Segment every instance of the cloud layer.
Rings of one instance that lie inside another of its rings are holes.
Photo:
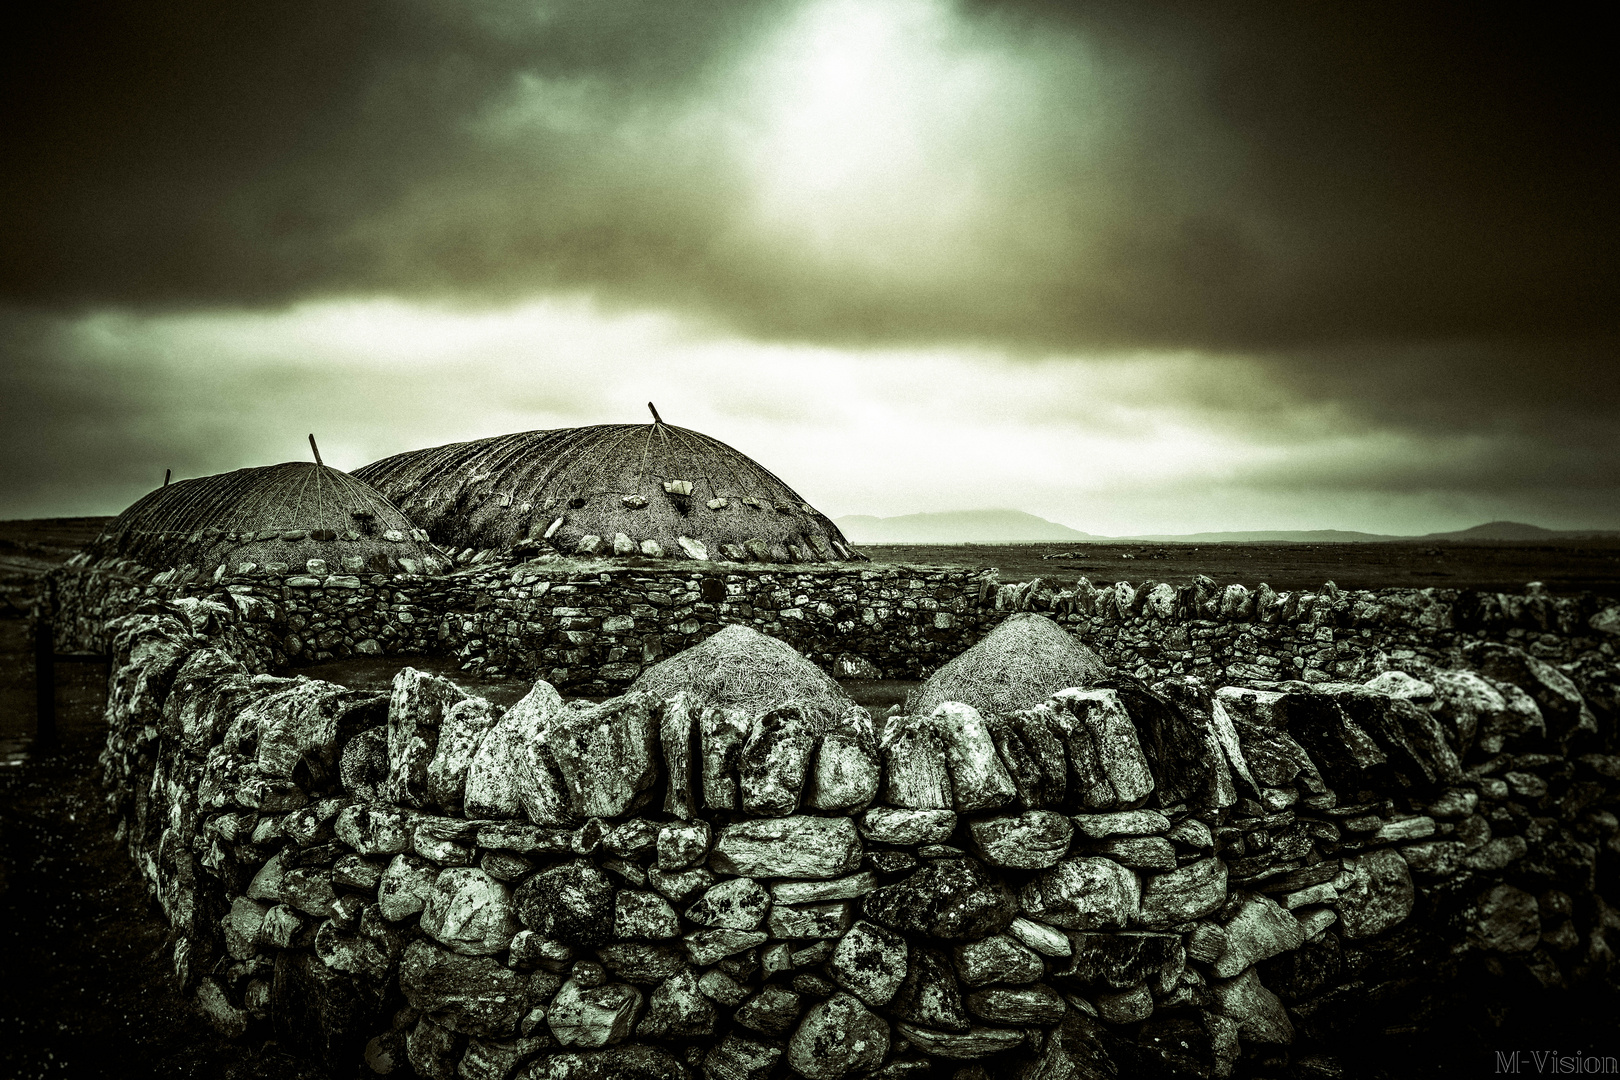
[[[299,409],[368,415],[361,444],[381,450],[539,423],[601,420],[665,371],[717,395],[705,365],[719,364],[754,403],[731,411],[762,428],[785,423],[782,401],[815,400],[819,436],[882,450],[871,423],[938,438],[935,419],[972,417],[979,478],[956,505],[980,505],[1010,470],[1028,470],[1028,509],[1125,489],[1163,529],[1179,505],[1236,528],[1233,513],[1300,516],[1388,497],[1397,517],[1540,514],[1548,524],[1620,524],[1620,379],[1614,378],[1617,147],[1598,31],[1573,12],[1502,17],[1471,6],[1365,10],[1340,5],[961,3],[933,0],[667,3],[135,4],[51,8],[5,46],[0,241],[10,463],[0,498],[17,513],[115,500],[160,458],[209,470],[260,460]],[[564,341],[611,341],[642,318],[708,350],[630,335],[636,361],[512,340],[494,361],[477,351],[489,326],[546,327]],[[848,507],[883,512],[946,508],[919,472]],[[1048,483],[1036,462],[998,456],[1016,428],[1066,468]],[[474,385],[500,406],[455,415],[443,411]],[[806,380],[843,393],[804,396]]]

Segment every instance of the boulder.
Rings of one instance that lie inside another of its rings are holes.
[[[771,895],[752,878],[742,877],[721,882],[708,889],[698,901],[687,909],[684,917],[700,926],[746,930],[756,929],[764,920],[772,905]]]
[[[876,843],[906,846],[946,842],[955,830],[957,817],[952,809],[906,809],[881,807],[866,811],[861,818],[860,831],[863,836]]]
[[[530,974],[509,969],[491,956],[466,956],[450,951],[422,938],[406,946],[400,960],[399,986],[411,1007],[434,1014],[438,1021],[460,1032],[496,1037],[516,1035],[518,1022],[530,1010]]]
[[[828,970],[835,983],[858,997],[869,1006],[879,1007],[889,1003],[908,973],[908,950],[905,940],[897,934],[867,921],[857,921],[839,942],[832,955]]]
[[[843,817],[832,818],[791,816],[780,818],[733,823],[723,827],[711,854],[710,865],[716,872],[748,877],[818,879],[838,877],[855,871],[859,866],[862,849],[853,821]]]
[[[1287,1046],[1293,1041],[1293,1028],[1286,1011],[1275,995],[1263,985],[1256,969],[1251,967],[1238,977],[1214,984],[1213,991],[1215,1008],[1222,1015],[1236,1022],[1238,1033],[1244,1041]]]
[[[564,824],[562,796],[549,766],[540,757],[552,719],[564,709],[561,697],[551,685],[541,679],[484,734],[469,764],[464,790],[464,804],[467,815],[485,818],[512,818],[524,813],[540,824]]]
[[[954,1032],[967,1032],[971,1026],[951,963],[944,951],[934,947],[924,946],[910,950],[906,973],[888,1009],[890,1016],[935,1030]]]
[[[1063,815],[1049,810],[1027,810],[1022,813],[1001,815],[970,821],[969,831],[975,847],[987,863],[992,866],[1027,870],[1044,869],[1053,865],[1067,853],[1074,831],[1073,823]]]
[[[786,816],[798,809],[816,740],[813,723],[797,705],[790,705],[755,716],[738,760],[738,783],[743,812],[758,816]]]
[[[612,922],[615,912],[614,888],[608,876],[587,860],[576,861],[552,866],[532,876],[515,891],[514,903],[518,916],[524,925],[545,937],[571,945],[584,946],[604,944],[612,939]]]
[[[849,729],[829,731],[822,737],[815,754],[804,799],[806,805],[818,810],[851,811],[866,806],[876,797],[881,779],[881,770],[877,747],[868,721],[863,721]]]
[[[954,808],[964,812],[992,810],[1011,802],[1018,792],[1001,759],[985,720],[973,706],[957,702],[945,702],[933,710],[928,719],[943,751],[950,776]]]
[[[972,940],[1002,931],[1017,914],[1017,906],[1006,885],[972,858],[932,860],[900,882],[874,890],[863,901],[864,916],[881,926],[906,934],[953,940]]]
[[[425,791],[427,803],[458,814],[462,809],[469,770],[482,741],[503,714],[498,707],[481,697],[468,697],[452,704],[444,710],[434,754],[427,768]]]
[[[1383,849],[1347,860],[1345,872],[1333,882],[1339,893],[1337,909],[1346,937],[1353,939],[1373,936],[1402,922],[1412,911],[1415,897],[1414,888],[1407,865],[1399,853],[1391,849]]]
[[[1165,985],[1172,983],[1184,969],[1187,955],[1181,935],[1138,931],[1107,933],[1081,931],[1072,934],[1073,958],[1069,966],[1053,976],[1062,982],[1119,991],[1146,983]]]
[[[653,892],[625,888],[617,891],[614,898],[613,935],[619,939],[665,939],[678,937],[681,931],[679,919],[674,909],[665,898]]]
[[[1037,875],[1020,891],[1019,906],[1025,914],[1067,929],[1091,929],[1109,925],[1124,926],[1139,910],[1141,890],[1137,877],[1132,871],[1106,858],[1076,857],[1062,861]]]
[[[1299,948],[1304,943],[1304,933],[1298,921],[1292,914],[1265,895],[1254,895],[1246,899],[1236,915],[1226,925],[1224,947],[1214,964],[1214,974],[1220,978],[1233,978],[1253,964],[1283,952]]]
[[[717,1016],[715,1005],[700,992],[697,979],[689,968],[661,981],[649,996],[646,1013],[635,1030],[641,1038],[662,1038],[682,1039],[709,1036],[713,1034]]]
[[[510,893],[504,884],[479,869],[464,867],[441,870],[427,895],[420,923],[422,930],[442,944],[463,955],[489,955],[506,950],[518,928]]]
[[[648,801],[659,778],[660,749],[658,743],[659,718],[655,715],[654,700],[642,694],[632,693],[595,705],[579,707],[577,703],[558,712],[550,723],[543,751],[553,761],[572,819],[620,818]]]
[[[779,985],[768,984],[739,1007],[734,1014],[735,1021],[742,1026],[772,1037],[786,1037],[796,1026],[801,1006],[801,995]]]
[[[472,696],[450,680],[407,667],[395,676],[389,701],[387,727],[390,767],[387,794],[391,801],[404,806],[423,807],[431,804],[428,791],[428,770],[436,753],[445,712],[453,705]]]
[[[643,1003],[642,991],[628,984],[614,983],[593,987],[584,987],[576,979],[570,979],[560,989],[547,1008],[545,1020],[560,1045],[598,1048],[621,1042],[630,1036]]]
[[[1227,866],[1218,858],[1208,858],[1191,863],[1176,870],[1148,877],[1142,889],[1139,921],[1146,926],[1167,926],[1203,917],[1221,905],[1226,898]]]
[[[977,987],[992,983],[1020,984],[1036,981],[1045,974],[1045,966],[1040,956],[1008,933],[989,936],[976,941],[954,946],[953,955],[956,972],[968,987]]]
[[[882,1063],[889,1049],[890,1033],[887,1022],[872,1013],[853,995],[840,992],[809,1009],[788,1042],[787,1061],[794,1071],[810,1080],[839,1080],[848,1075],[869,1072]]]

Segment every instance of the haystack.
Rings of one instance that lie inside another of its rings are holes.
[[[355,475],[374,485],[441,546],[466,555],[483,551],[503,552],[537,546],[583,556],[657,557],[773,562],[822,562],[858,559],[835,524],[773,474],[729,445],[699,433],[660,422],[647,425],[606,425],[513,434],[399,454],[363,467]]]
[[[848,713],[855,705],[837,682],[787,643],[742,625],[730,625],[700,643],[646,670],[635,682],[630,691],[645,691],[665,701],[684,690],[690,697],[694,711],[710,708],[736,709],[752,717],[796,702],[810,715],[827,722]]]
[[[907,697],[906,712],[923,715],[947,700],[966,703],[986,714],[1010,712],[1039,704],[1057,691],[1073,687],[1086,687],[1111,674],[1103,659],[1043,614],[1021,613],[1010,616],[979,642],[943,666]]]
[[[321,569],[330,574],[387,573],[436,573],[450,563],[389,501],[369,485],[341,471],[313,462],[290,462],[179,481],[152,491],[119,515],[83,553],[80,563],[102,564],[137,573],[166,573],[187,580],[206,575],[224,577],[246,572],[299,574]]]

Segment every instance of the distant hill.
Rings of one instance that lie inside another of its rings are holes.
[[[1190,544],[1251,543],[1368,543],[1430,541],[1446,543],[1526,542],[1620,536],[1616,530],[1555,530],[1518,522],[1496,521],[1461,530],[1412,536],[1341,530],[1268,530],[1115,536],[1092,535],[1021,511],[999,509],[915,514],[895,517],[849,516],[836,520],[846,537],[854,544],[912,544],[1117,542],[1121,541]]]
[[[1070,542],[1103,539],[1021,511],[997,509],[915,514],[885,518],[857,515],[836,519],[836,523],[850,542],[856,544],[925,544]]]
[[[1272,530],[1248,532],[1209,532],[1192,534],[1131,536],[1117,538],[1138,541],[1185,543],[1297,542],[1316,543],[1376,542],[1409,539],[1404,537],[1339,530],[1312,530],[1306,531]]]

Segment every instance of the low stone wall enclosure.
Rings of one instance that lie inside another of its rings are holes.
[[[653,569],[608,562],[589,564],[545,562],[475,567],[444,577],[329,574],[319,559],[302,574],[167,585],[79,567],[56,573],[58,645],[65,651],[107,651],[109,621],[155,599],[206,596],[233,608],[245,644],[266,670],[354,655],[452,655],[466,670],[546,679],[561,689],[604,695],[629,685],[645,667],[701,641],[726,624],[741,623],[783,640],[830,672],[900,679],[920,679],[970,646],[1012,611],[1034,611],[1055,619],[1114,665],[1145,679],[1189,673],[1211,681],[1296,678],[1311,682],[1367,678],[1389,667],[1458,663],[1462,644],[1482,639],[1512,643],[1549,662],[1611,663],[1620,610],[1611,597],[1549,595],[1535,586],[1518,595],[1431,589],[1277,591],[1201,579],[1190,585],[1034,581],[1001,585],[994,571],[905,567],[758,567],[740,564],[692,564]]]
[[[60,583],[59,635],[113,654],[103,779],[132,853],[174,929],[175,968],[217,1027],[237,1035],[261,1029],[338,1070],[472,1080],[766,1080],[772,1076],[1064,1080],[1148,1076],[1337,1075],[1333,1048],[1391,1009],[1421,1026],[1449,986],[1614,987],[1620,930],[1620,782],[1610,610],[1592,598],[1324,590],[1299,596],[1210,586],[1014,587],[959,570],[567,570],[496,567],[441,579],[296,578],[225,583],[188,594],[100,575]],[[825,714],[792,703],[757,714],[705,706],[687,692],[565,702],[553,686],[618,689],[656,660],[738,621],[787,640],[817,662],[917,676],[950,659],[1014,609],[1044,612],[1097,648],[1120,673],[1002,716],[951,702],[926,715]],[[345,652],[454,652],[468,667],[549,677],[505,711],[445,680],[406,668],[385,695],[279,673],[288,662]]]

